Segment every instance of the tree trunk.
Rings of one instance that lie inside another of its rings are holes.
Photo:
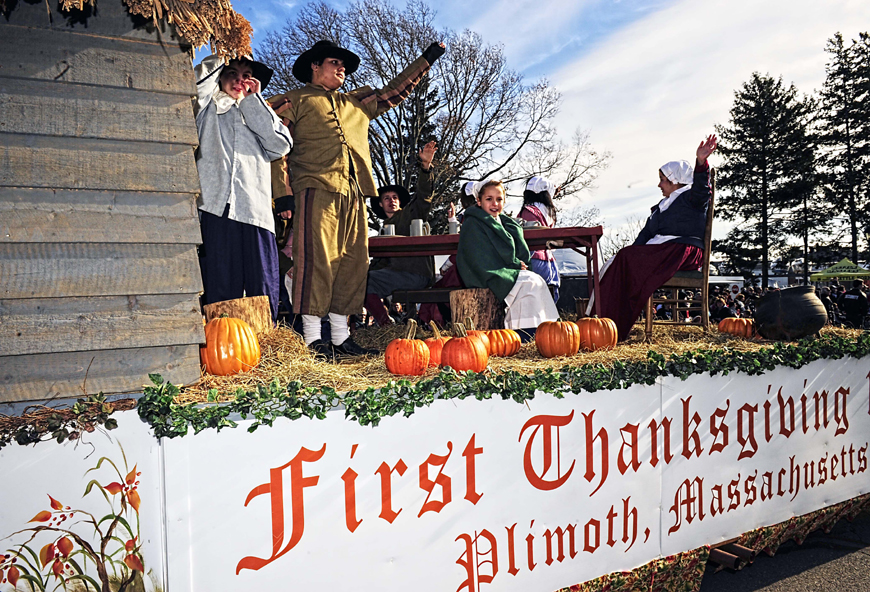
[[[450,305],[453,323],[464,323],[466,318],[470,317],[474,322],[475,327],[479,330],[504,329],[505,307],[503,302],[496,299],[493,293],[488,289],[473,288],[469,289],[455,290],[450,293]]]
[[[229,317],[241,319],[248,323],[256,333],[270,332],[274,327],[271,315],[271,310],[268,296],[253,296],[208,304],[203,307],[206,322],[225,314]]]

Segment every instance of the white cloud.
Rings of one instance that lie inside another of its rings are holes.
[[[727,124],[735,90],[755,71],[781,77],[786,84],[794,83],[801,93],[811,93],[824,82],[825,41],[839,31],[850,39],[870,24],[870,2],[846,0],[820,2],[816,0],[758,0],[707,1],[685,0],[648,16],[615,33],[593,51],[551,75],[551,80],[563,93],[564,101],[557,125],[567,136],[577,127],[589,128],[595,144],[614,153],[610,168],[600,177],[598,190],[584,201],[600,208],[609,226],[621,225],[629,216],[645,216],[659,197],[656,169],[666,161],[682,158],[691,160],[696,146],[705,134],[712,132],[714,124]],[[717,221],[716,236],[724,236],[725,224]]]

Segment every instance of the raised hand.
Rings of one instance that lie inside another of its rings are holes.
[[[714,152],[717,146],[717,137],[713,134],[712,134],[699,144],[696,153],[696,157],[699,164],[704,164],[709,156]]]
[[[455,206],[453,202],[451,201],[448,206],[447,211],[447,215],[448,219],[452,219],[455,218],[456,212]]]
[[[423,169],[428,171],[434,158],[434,155],[437,150],[437,143],[434,141],[430,141],[418,151],[418,155]]]
[[[261,84],[259,80],[252,77],[247,79],[243,80],[243,85],[242,92],[243,96],[248,96],[248,95],[260,92],[261,88]]]

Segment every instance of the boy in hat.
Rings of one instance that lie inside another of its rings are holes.
[[[201,261],[205,304],[248,296],[265,295],[269,297],[273,322],[277,319],[279,295],[278,260],[271,205],[270,162],[287,154],[293,145],[291,135],[260,95],[271,79],[272,70],[265,65],[247,58],[234,59],[225,64],[220,57],[212,55],[205,58],[195,69],[198,99],[194,109],[200,144],[195,157],[201,185],[200,203],[202,240]]]
[[[375,258],[369,268],[365,302],[365,306],[380,326],[394,324],[392,319],[383,303],[383,299],[396,290],[415,290],[427,288],[434,279],[434,264],[433,257]],[[411,221],[417,219],[427,220],[432,204],[432,173],[431,164],[437,147],[435,142],[431,141],[421,148],[418,155],[417,185],[415,198],[412,202],[407,189],[400,185],[390,185],[379,188],[377,197],[373,196],[370,200],[373,212],[387,224],[395,226],[395,235],[410,236]]]
[[[271,99],[272,107],[288,126],[295,141],[295,148],[285,160],[292,171],[292,191],[295,198],[295,222],[293,244],[294,266],[293,301],[295,310],[302,315],[304,340],[312,351],[330,358],[336,355],[362,355],[375,352],[361,348],[350,338],[346,317],[362,310],[368,267],[367,228],[365,197],[376,195],[368,139],[369,122],[404,100],[444,50],[443,44],[434,43],[383,89],[377,90],[366,86],[346,93],[339,90],[347,76],[357,70],[360,60],[357,55],[329,41],[319,41],[295,61],[292,74],[306,86]],[[320,318],[329,313],[332,343],[320,339]]]

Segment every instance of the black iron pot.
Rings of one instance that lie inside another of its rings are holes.
[[[827,314],[824,305],[816,295],[814,286],[800,286],[767,293],[758,303],[754,317],[758,333],[763,337],[771,340],[790,341],[818,333],[827,321]]]

